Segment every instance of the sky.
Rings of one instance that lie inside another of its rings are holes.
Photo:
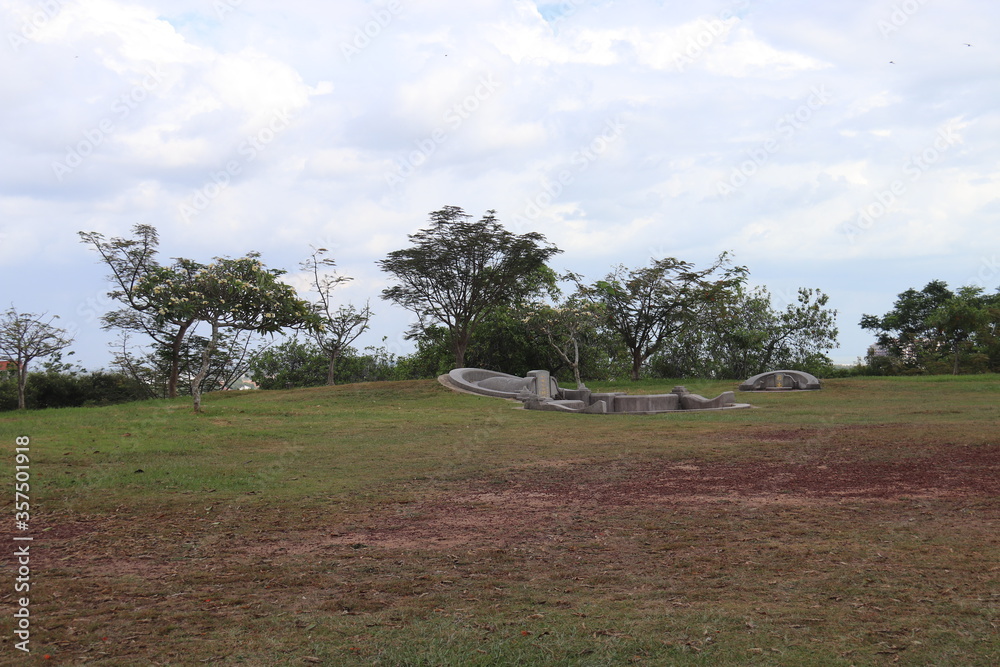
[[[798,287],[820,288],[838,313],[840,347],[829,353],[837,363],[853,363],[874,339],[857,325],[862,315],[887,313],[899,292],[937,280],[995,290],[1000,283],[1000,4],[987,0],[852,0],[828,4],[785,0],[563,0],[549,3],[524,0],[336,0],[0,0],[0,282],[2,307],[52,315],[74,336],[75,361],[91,370],[109,365],[112,334],[101,330],[99,316],[112,309],[106,268],[78,237],[80,230],[127,238],[135,224],[154,225],[160,233],[160,259],[238,257],[253,251],[307,297],[308,279],[298,265],[321,246],[353,280],[336,293],[341,303],[372,303],[372,329],[358,342],[405,355],[413,346],[402,338],[414,316],[379,298],[391,279],[375,265],[445,206],[459,206],[477,219],[490,209],[515,233],[539,232],[563,251],[550,265],[597,281],[619,264],[635,269],[667,256],[707,266],[723,251],[749,270],[751,283],[768,287],[779,310],[794,299]]]

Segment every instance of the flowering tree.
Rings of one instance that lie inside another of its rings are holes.
[[[212,263],[204,265],[185,259],[178,259],[172,267],[153,267],[136,287],[137,294],[148,302],[159,304],[153,317],[159,323],[183,320],[206,323],[212,330],[202,351],[202,363],[191,385],[195,412],[201,411],[201,386],[209,370],[212,356],[224,328],[240,331],[252,331],[262,334],[273,334],[287,327],[315,330],[322,325],[308,303],[298,298],[293,288],[277,280],[284,272],[280,270],[266,269],[259,259],[259,253],[251,253],[240,259],[218,258]]]
[[[121,329],[123,344],[121,360],[123,368],[130,369],[140,364],[132,356],[126,344],[130,332],[139,332],[148,336],[168,357],[169,365],[166,392],[168,398],[176,397],[183,353],[187,336],[195,322],[188,312],[177,312],[172,318],[165,315],[172,292],[164,291],[154,293],[139,289],[154,271],[159,273],[161,282],[167,282],[164,272],[174,272],[169,279],[173,292],[181,291],[180,285],[192,278],[179,267],[162,267],[157,260],[159,238],[157,230],[151,225],[138,224],[133,227],[134,238],[113,237],[109,239],[97,232],[78,232],[82,242],[91,245],[111,271],[109,279],[113,286],[107,296],[125,306],[102,316],[103,329]]]

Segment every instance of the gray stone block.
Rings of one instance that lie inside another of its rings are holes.
[[[613,413],[639,413],[660,412],[677,410],[679,406],[679,397],[675,394],[662,394],[658,395],[619,395],[614,398]]]

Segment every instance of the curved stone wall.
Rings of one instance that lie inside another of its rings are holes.
[[[778,370],[758,374],[748,379],[739,386],[739,391],[762,391],[817,390],[821,388],[819,380],[814,376],[803,371],[783,370]]]
[[[639,395],[628,395],[622,392],[606,393],[593,393],[587,388],[561,390],[548,371],[531,371],[526,378],[504,373],[474,368],[458,368],[441,377],[442,383],[456,390],[483,395],[522,401],[526,409],[584,413],[652,414],[675,411],[749,408],[749,404],[737,404],[733,391],[725,392],[713,399],[690,393],[682,386],[675,387],[671,394]]]

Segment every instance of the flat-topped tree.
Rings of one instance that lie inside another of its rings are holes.
[[[482,318],[492,311],[521,301],[542,289],[552,274],[545,263],[561,250],[545,242],[545,236],[535,232],[517,235],[505,229],[491,210],[476,222],[458,206],[447,206],[430,214],[431,226],[409,236],[411,247],[395,251],[377,263],[382,270],[393,275],[398,284],[382,291],[382,298],[391,301],[417,314],[421,326],[440,324],[448,328],[455,367],[464,367],[466,349]]]
[[[210,326],[211,333],[202,351],[202,363],[192,383],[195,412],[201,411],[201,385],[209,370],[212,356],[224,328],[240,331],[251,331],[261,334],[273,334],[285,328],[302,328],[314,330],[322,324],[308,303],[297,297],[294,288],[277,280],[285,271],[265,268],[258,258],[259,253],[251,253],[241,259],[217,258],[207,265],[179,258],[172,267],[159,267],[149,272],[136,288],[142,298],[157,298],[162,304],[153,317],[164,322],[188,318],[194,322],[204,322]],[[178,275],[184,276],[184,280],[175,280]]]
[[[731,267],[728,253],[723,253],[708,268],[696,270],[692,263],[672,258],[655,259],[650,266],[631,270],[620,265],[603,279],[591,285],[578,284],[579,295],[600,305],[608,327],[617,333],[631,356],[631,379],[638,380],[644,363],[664,346],[671,337],[679,335],[690,322],[699,304],[716,298],[739,285],[746,272],[745,267]]]

